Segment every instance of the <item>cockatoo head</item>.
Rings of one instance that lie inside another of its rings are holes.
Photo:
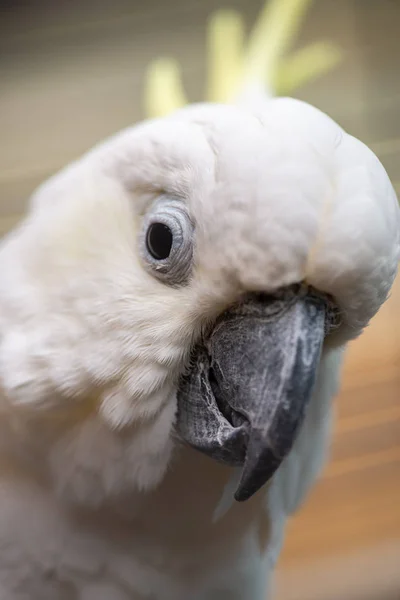
[[[395,193],[382,166],[372,152],[319,111],[303,103],[288,99],[274,99],[254,111],[232,106],[200,105],[184,109],[168,118],[146,122],[107,141],[43,185],[33,197],[28,217],[3,243],[0,255],[0,372],[4,409],[32,420],[53,416],[64,423],[99,420],[117,435],[134,440],[141,467],[135,466],[139,488],[157,484],[165,472],[176,440],[183,441],[225,463],[244,466],[236,498],[244,501],[270,477],[292,446],[312,391],[323,345],[339,346],[359,334],[386,299],[395,275],[399,253],[399,214]]]

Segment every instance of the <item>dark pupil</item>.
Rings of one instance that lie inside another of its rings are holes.
[[[171,251],[173,240],[173,235],[171,229],[166,225],[162,223],[154,223],[150,225],[147,234],[147,247],[152,257],[158,260],[162,260],[168,258]]]

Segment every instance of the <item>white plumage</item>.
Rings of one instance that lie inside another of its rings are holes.
[[[0,567],[0,600],[264,600],[282,539],[285,520],[303,498],[323,464],[329,436],[331,402],[337,386],[344,343],[360,334],[385,300],[395,276],[399,254],[399,211],[395,194],[382,165],[370,151],[315,108],[291,99],[274,99],[252,111],[232,106],[204,105],[187,108],[167,118],[144,123],[112,138],[48,181],[34,194],[26,220],[2,242],[0,253],[0,382],[1,386]],[[342,316],[342,325],[326,340],[313,397],[303,427],[290,453],[270,482],[246,503],[237,503],[216,522],[212,519],[232,471],[178,442],[174,431],[177,380],[200,333],[246,291],[269,292],[302,281],[334,297]],[[184,285],[169,286],[148,268],[139,249],[141,225],[152,204],[161,197],[181,199],[194,225],[194,255],[190,281]]]

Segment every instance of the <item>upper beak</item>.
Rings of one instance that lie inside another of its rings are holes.
[[[178,431],[183,439],[197,449],[224,463],[243,467],[241,479],[234,498],[239,501],[247,500],[270,479],[292,447],[304,417],[306,408],[312,394],[329,316],[329,302],[323,296],[301,286],[288,288],[273,296],[252,295],[245,301],[222,315],[210,335],[195,350],[191,370],[181,379],[178,394]]]

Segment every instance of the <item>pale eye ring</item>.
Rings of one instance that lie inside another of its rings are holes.
[[[190,275],[192,265],[194,228],[186,207],[182,200],[163,197],[156,201],[143,219],[140,241],[140,253],[144,267],[154,276],[170,285],[176,286],[186,283]]]

